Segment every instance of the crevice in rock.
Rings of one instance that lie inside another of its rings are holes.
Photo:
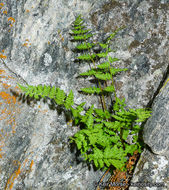
[[[22,81],[28,85],[28,83],[18,74],[17,74],[10,69],[6,64],[3,59],[0,59],[7,70],[15,75],[17,79],[21,80]]]
[[[149,102],[146,107],[148,108],[152,108],[152,105],[156,97],[159,93],[161,89],[165,83],[165,80],[166,82],[168,75],[169,77],[169,66],[168,64],[166,71],[167,72],[163,74],[163,77],[159,85],[152,98]]]

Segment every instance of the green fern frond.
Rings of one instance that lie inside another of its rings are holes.
[[[103,63],[98,65],[97,67],[100,69],[108,69],[110,66],[109,62],[105,62]]]
[[[81,44],[76,46],[76,48],[80,50],[85,50],[90,49],[95,45],[92,43],[83,43]]]
[[[50,89],[49,96],[49,98],[54,99],[56,95],[56,93],[58,89],[54,86]],[[41,87],[40,86],[40,88],[41,88]]]
[[[106,92],[110,92],[108,93],[112,92],[115,92],[115,90],[114,86],[108,86],[104,88],[103,91]]]
[[[56,104],[61,105],[64,103],[64,100],[66,96],[65,92],[62,90],[58,89],[57,93],[54,99],[56,103]]]
[[[86,123],[87,120],[90,115],[92,115],[94,106],[93,104],[88,110],[88,112],[87,110],[84,116],[82,116],[81,121],[81,122]]]
[[[108,53],[107,52],[104,52],[96,54],[99,58],[103,58],[107,57]]]
[[[90,87],[88,88],[84,88],[80,89],[81,91],[88,94],[92,94],[96,93],[97,94],[101,93],[101,89],[99,88],[94,87]]]
[[[87,27],[83,26],[79,25],[80,26],[74,26],[74,29],[77,30],[81,30]]]
[[[108,44],[99,43],[100,46],[104,49],[108,47]]]
[[[129,69],[125,68],[124,69],[111,67],[110,69],[110,73],[113,75],[115,75],[119,72],[126,71]]]
[[[93,127],[94,122],[94,118],[92,114],[90,114],[86,122],[86,124],[89,129]]]
[[[43,97],[48,96],[51,89],[51,87],[49,86],[44,85],[43,94],[42,95]]]
[[[105,110],[105,111],[101,109],[96,109],[98,108],[94,109],[94,111],[97,117],[101,118],[102,119],[110,119],[111,115],[108,110]]]
[[[81,35],[73,36],[73,39],[78,41],[79,40],[86,40],[94,35],[92,34],[89,34],[85,35]]]
[[[96,72],[95,77],[101,80],[105,80],[105,81],[113,79],[112,78],[112,77],[110,73],[104,73],[106,74],[102,73],[97,73]]]
[[[112,56],[108,56],[108,59],[110,63],[112,63],[120,60],[121,59],[115,58],[110,57]]]
[[[73,30],[71,31],[75,34],[84,34],[92,30],[88,29],[89,30],[82,30],[80,27],[80,30],[75,29],[77,30]]]
[[[95,54],[89,55],[91,54],[86,54],[82,55],[78,57],[77,58],[77,59],[82,60],[88,61],[93,59],[97,56]]]
[[[85,104],[85,102],[82,103],[75,108],[71,107],[70,106],[71,113],[72,113],[75,125],[78,125],[80,123],[81,119],[81,114],[80,113],[84,110],[83,107]]]
[[[18,83],[17,84],[19,87],[23,92],[27,92],[28,88],[28,87],[23,86]]]
[[[83,19],[81,17],[81,13],[75,20],[73,23],[75,25],[81,25],[83,23]]]
[[[143,122],[144,121],[151,116],[152,111],[147,110],[142,108],[143,109],[136,109],[136,113],[138,120],[137,118],[136,122]]]
[[[74,95],[72,89],[66,99],[64,104],[66,109],[70,109],[71,106],[74,105]]]
[[[90,69],[92,70],[88,70],[87,72],[80,73],[80,76],[89,76],[94,75],[97,71],[93,69]]]

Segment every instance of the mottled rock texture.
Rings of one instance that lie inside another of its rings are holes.
[[[81,161],[79,157],[71,150],[67,139],[76,132],[79,128],[69,126],[66,122],[65,113],[61,113],[52,106],[50,101],[45,102],[21,101],[17,93],[21,93],[17,86],[17,82],[24,84],[35,85],[42,84],[58,86],[67,92],[73,89],[76,103],[80,103],[87,100],[87,107],[93,103],[98,106],[96,97],[90,96],[86,96],[78,93],[78,88],[89,86],[90,81],[76,78],[77,74],[89,68],[85,65],[80,65],[73,62],[76,55],[71,51],[74,46],[70,40],[69,32],[71,28],[71,24],[75,19],[78,14],[82,14],[89,27],[97,34],[95,39],[100,40],[105,39],[108,35],[116,29],[122,26],[126,26],[126,28],[120,31],[112,43],[112,47],[117,52],[109,54],[122,59],[114,65],[118,67],[125,67],[129,70],[115,77],[117,94],[120,98],[125,97],[128,106],[134,108],[152,106],[153,110],[152,118],[148,119],[144,132],[144,138],[152,152],[145,150],[141,158],[145,157],[147,163],[148,170],[154,172],[155,178],[148,177],[150,182],[164,182],[166,186],[169,180],[167,164],[169,160],[168,153],[168,147],[169,141],[168,137],[169,125],[167,120],[169,105],[168,93],[169,89],[167,85],[158,93],[169,73],[169,50],[168,46],[169,34],[169,0],[119,0],[115,1],[99,0],[95,1],[91,0],[41,0],[35,1],[29,0],[25,1],[7,0],[2,0],[0,6],[0,55],[3,56],[4,63],[0,60],[0,109],[1,113],[0,126],[0,189],[45,189],[75,189],[94,189],[94,182],[98,182],[104,172],[98,171],[94,171],[92,166],[88,167],[86,163]],[[142,175],[141,180],[148,179],[143,175],[147,170],[139,169],[139,162],[133,180],[137,179]],[[149,154],[153,157],[154,165],[152,166]],[[154,167],[155,164],[161,168]],[[150,189],[144,186],[144,189]]]
[[[144,127],[144,142],[149,145],[154,153],[157,154],[163,155],[168,157],[169,160],[169,120],[168,122],[169,114],[169,77],[168,79],[158,95],[155,99],[152,106],[153,110],[152,117],[149,119],[148,120]]]

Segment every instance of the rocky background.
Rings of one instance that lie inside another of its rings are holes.
[[[26,100],[18,97],[21,93],[16,83],[33,85],[44,84],[59,87],[68,93],[72,88],[75,95],[75,100],[77,104],[87,100],[87,107],[93,103],[98,106],[96,97],[79,94],[78,89],[91,85],[88,80],[76,79],[77,74],[87,69],[87,65],[72,62],[76,56],[72,51],[73,46],[69,34],[72,22],[81,13],[86,23],[96,34],[96,40],[102,40],[116,29],[122,26],[127,26],[120,31],[112,43],[112,48],[117,51],[110,54],[120,59],[116,66],[122,68],[128,68],[128,71],[115,77],[117,94],[120,98],[125,97],[127,105],[132,108],[151,107],[153,111],[152,116],[145,124],[143,137],[147,147],[142,154],[135,170],[132,182],[149,182],[154,187],[137,187],[131,186],[129,190],[152,189],[165,190],[169,189],[169,124],[168,120],[169,114],[169,82],[167,83],[169,72],[169,0],[95,0],[40,0],[36,1],[28,0],[0,0],[0,7],[0,189],[33,190],[54,190],[58,189],[73,190],[84,189],[93,190],[104,172],[96,171],[80,159],[70,147],[68,140],[79,128],[71,127],[71,123],[67,122],[64,113],[60,113],[47,102],[40,101],[36,102]],[[165,187],[157,187],[156,183],[163,183]]]

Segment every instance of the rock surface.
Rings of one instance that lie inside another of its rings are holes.
[[[73,62],[76,55],[71,51],[74,46],[70,40],[69,32],[71,28],[71,24],[75,19],[78,14],[82,14],[88,26],[97,34],[96,39],[101,40],[105,39],[107,35],[123,25],[127,27],[120,31],[112,43],[112,48],[117,51],[111,55],[122,59],[114,65],[118,67],[130,69],[126,72],[115,76],[117,94],[120,98],[125,97],[128,106],[133,108],[146,107],[152,104],[153,113],[151,118],[146,122],[144,133],[144,139],[152,151],[145,150],[142,155],[135,171],[133,182],[139,178],[144,181],[148,180],[144,173],[151,170],[155,178],[149,178],[150,182],[164,182],[167,186],[169,182],[168,170],[169,152],[168,146],[169,142],[168,136],[169,126],[167,119],[169,106],[168,91],[169,93],[169,83],[159,92],[169,72],[169,50],[168,46],[169,28],[169,0],[163,0],[122,0],[114,1],[100,0],[96,1],[88,0],[67,0],[69,1],[58,0],[28,1],[2,0],[0,11],[0,55],[4,61],[0,60],[0,109],[1,113],[0,117],[0,189],[53,189],[89,189],[94,190],[94,182],[98,182],[103,172],[94,170],[91,165],[89,170],[87,165],[76,157],[75,152],[71,152],[68,141],[69,136],[71,136],[79,129],[76,127],[71,127],[66,121],[64,113],[59,114],[57,110],[51,106],[51,102],[46,102],[40,101],[36,103],[31,100],[22,102],[18,95],[21,91],[17,87],[17,82],[24,84],[35,85],[42,84],[58,86],[66,92],[69,92],[72,88],[75,95],[75,100],[77,104],[87,100],[87,107],[93,103],[98,106],[96,97],[90,96],[86,96],[78,93],[78,88],[89,86],[90,81],[82,79],[76,79],[77,74],[89,68],[85,65],[80,65]],[[139,166],[145,158],[144,164],[144,168]],[[132,190],[137,188],[131,186]]]

